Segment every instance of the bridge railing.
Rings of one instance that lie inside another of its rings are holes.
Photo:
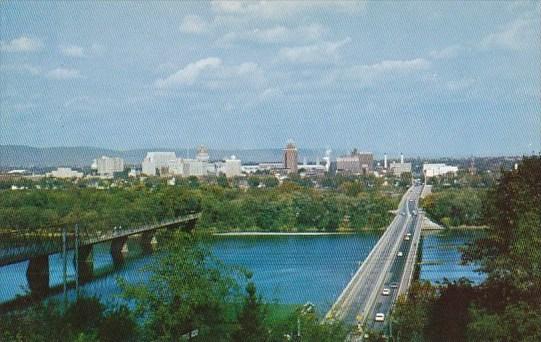
[[[33,256],[56,253],[62,249],[62,228],[52,228],[46,231],[40,230],[35,231],[23,230],[13,230],[0,234],[0,265],[21,261]],[[79,233],[80,245],[84,245],[93,244],[119,237],[132,235],[159,228],[191,221],[200,218],[201,213],[193,213],[178,218],[163,220],[158,222],[130,228],[116,230],[105,233],[94,231],[89,231],[83,228]],[[67,249],[73,249],[75,246],[75,233],[71,230],[67,235],[66,243]]]

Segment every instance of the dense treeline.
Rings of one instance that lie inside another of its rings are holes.
[[[469,188],[461,189],[448,189],[433,193],[429,195],[422,200],[421,204],[425,211],[432,220],[441,224],[446,227],[455,226],[479,226],[485,224],[483,213],[483,202],[485,195],[485,190]]]
[[[90,188],[73,188],[57,190],[23,190],[13,191],[5,190],[0,197],[0,228],[9,229],[47,229],[65,225],[72,225],[76,223],[95,231],[104,231],[116,226],[131,226],[138,225],[148,222],[155,222],[189,213],[201,211],[200,200],[190,193],[179,188],[171,187],[163,187],[158,190],[141,185],[128,188],[101,190]]]
[[[3,190],[0,199],[0,229],[45,229],[78,223],[89,231],[105,231],[116,226],[130,227],[152,222],[156,222],[194,212],[203,212],[199,225],[200,229],[211,229],[219,231],[242,230],[286,231],[295,230],[320,230],[333,231],[341,227],[354,229],[379,228],[386,226],[391,217],[388,212],[396,207],[400,195],[392,197],[374,189],[365,190],[360,182],[340,182],[337,189],[314,189],[303,180],[295,178],[278,186],[269,176],[259,178],[251,177],[248,181],[253,185],[247,189],[234,186],[224,177],[218,177],[215,183],[202,183],[195,178],[179,180],[176,185],[167,185],[163,179],[149,179],[143,183],[130,184],[123,186],[98,189],[74,184],[62,183],[60,188],[16,190]],[[258,184],[267,184],[262,189]]]
[[[498,184],[488,192],[484,204],[484,220],[489,224],[485,235],[466,248],[463,255],[463,261],[476,263],[487,276],[486,280],[478,286],[472,286],[464,282],[446,285],[437,291],[429,285],[418,286],[411,291],[408,299],[401,300],[393,317],[399,322],[397,329],[401,334],[400,341],[540,341],[541,335],[541,252],[541,157],[526,157],[515,171],[504,172]]]
[[[290,183],[273,189],[257,189],[246,191],[242,191],[212,187],[206,190],[202,200],[203,215],[200,223],[201,227],[215,228],[219,230],[266,230],[271,231],[288,230],[319,230],[334,231],[341,227],[356,229],[371,228],[380,228],[388,225],[391,216],[388,212],[396,207],[397,200],[374,193],[362,193],[352,196],[337,192],[306,189]]]

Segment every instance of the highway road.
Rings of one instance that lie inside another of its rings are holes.
[[[331,309],[327,314],[326,318],[332,320],[341,320],[349,324],[365,324],[374,329],[382,329],[386,323],[388,314],[394,300],[396,299],[410,247],[411,240],[405,240],[405,235],[409,232],[413,237],[417,219],[414,213],[417,209],[418,199],[422,190],[422,186],[412,186],[403,197],[399,205],[396,216],[348,284]],[[385,322],[381,323],[374,321],[376,313],[385,313]],[[384,287],[389,287],[391,291],[390,295],[384,297],[381,293]],[[390,284],[394,282],[398,284],[396,288],[390,288]],[[402,252],[402,256],[398,258],[398,252]]]
[[[399,251],[402,253],[402,257],[395,257],[390,269],[386,275],[384,283],[377,292],[379,293],[371,309],[365,326],[372,330],[382,331],[388,322],[389,314],[393,304],[397,300],[406,265],[407,257],[414,242],[414,236],[417,223],[416,216],[418,211],[416,199],[408,200],[407,210],[410,220],[408,220],[406,232],[402,235],[402,239],[400,243]],[[375,317],[377,313],[383,313],[385,316],[385,322],[376,322]],[[382,295],[384,288],[389,289],[390,295]],[[409,237],[406,241],[405,236],[409,233]]]

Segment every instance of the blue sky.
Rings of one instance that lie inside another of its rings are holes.
[[[280,2],[78,2],[6,2],[0,3],[1,28],[0,33],[0,143],[39,146],[72,146],[85,145],[119,149],[165,147],[191,147],[202,143],[214,148],[256,148],[279,147],[292,138],[301,147],[355,148],[390,154],[467,156],[529,153],[541,150],[541,37],[541,2]]]

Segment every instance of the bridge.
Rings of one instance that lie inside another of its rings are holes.
[[[65,235],[65,244],[63,240],[63,235],[60,231],[34,232],[15,232],[9,235],[0,245],[0,267],[29,260],[26,275],[31,294],[39,296],[45,294],[49,288],[49,255],[62,252],[64,250],[77,250],[74,262],[78,271],[78,281],[83,283],[91,279],[93,274],[93,262],[92,251],[94,245],[105,242],[111,242],[110,252],[115,266],[122,264],[128,251],[127,242],[130,236],[139,235],[142,249],[147,252],[151,251],[155,242],[155,232],[160,229],[174,229],[178,228],[191,231],[200,217],[201,213],[194,213],[172,219],[136,227],[122,229],[118,228],[105,232],[89,232],[85,229],[77,235],[72,232]]]
[[[422,184],[410,187],[401,200],[395,217],[326,315],[326,320],[340,320],[350,324],[355,324],[364,329],[368,329],[382,331],[389,320],[389,314],[399,295],[406,294],[411,283],[415,267],[420,236],[422,217],[422,213],[418,213],[418,200],[423,188]],[[384,315],[383,320],[376,321],[376,314]]]

